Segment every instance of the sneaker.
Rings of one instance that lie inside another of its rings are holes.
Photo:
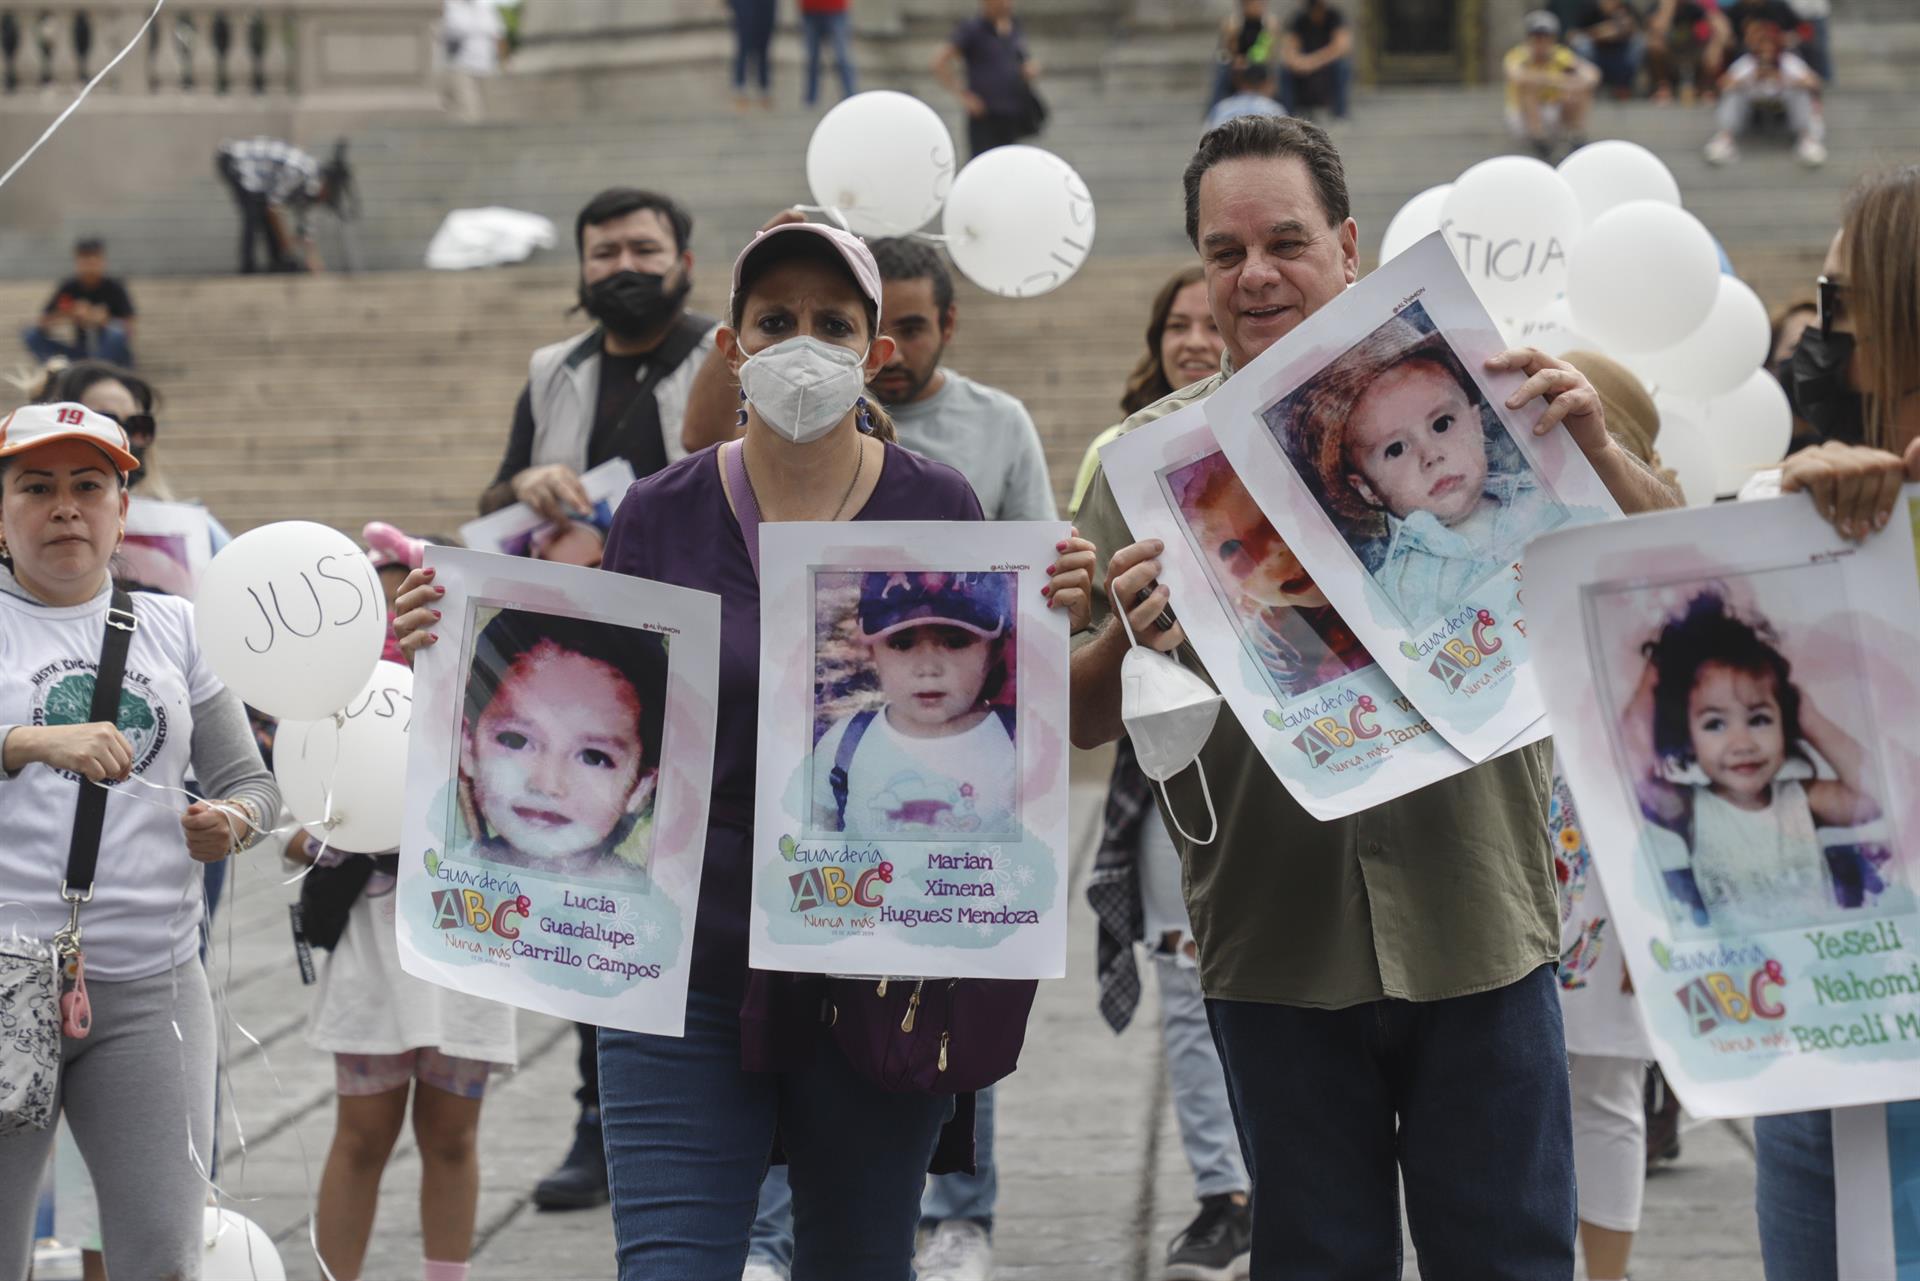
[[[576,1125],[573,1143],[563,1163],[537,1184],[532,1196],[534,1204],[542,1210],[563,1210],[591,1208],[609,1202],[609,1192],[602,1131],[597,1112],[590,1117],[585,1113]]]
[[[1236,1204],[1229,1193],[1201,1198],[1201,1209],[1193,1221],[1170,1242],[1162,1281],[1238,1281],[1251,1275],[1251,1205]]]
[[[1820,141],[1811,137],[1803,137],[1795,148],[1795,154],[1800,163],[1809,168],[1818,168],[1826,163],[1828,152]]]
[[[1710,165],[1724,166],[1738,159],[1738,149],[1733,139],[1724,132],[1713,136],[1704,148],[1704,157]]]
[[[993,1274],[992,1247],[986,1228],[970,1220],[944,1220],[935,1225],[916,1254],[914,1265],[919,1281],[991,1281]]]
[[[789,1281],[788,1275],[772,1262],[761,1258],[749,1258],[742,1275],[741,1281]]]

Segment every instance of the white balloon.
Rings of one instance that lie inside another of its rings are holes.
[[[1558,171],[1575,193],[1587,225],[1614,207],[1635,200],[1648,199],[1679,207],[1682,201],[1678,183],[1666,165],[1656,155],[1641,145],[1616,138],[1591,143],[1570,153],[1558,166]]]
[[[257,1224],[230,1210],[207,1206],[203,1216],[203,1239],[205,1250],[200,1272],[203,1281],[286,1281],[285,1268],[269,1235]]]
[[[1576,330],[1569,306],[1563,298],[1554,300],[1530,320],[1502,323],[1502,335],[1513,345],[1534,347],[1552,356],[1561,356],[1570,351],[1581,350],[1597,350],[1596,345]]]
[[[324,837],[329,845],[352,853],[382,853],[400,845],[408,736],[412,706],[413,673],[407,666],[382,660],[367,686],[343,709],[344,725],[332,719],[281,722],[275,741],[274,770],[287,810],[301,823],[318,825],[331,814],[338,822],[332,829],[308,828],[316,838]]]
[[[1765,369],[1756,369],[1736,390],[1708,401],[1703,427],[1716,464],[1716,482],[1719,494],[1735,494],[1758,471],[1776,465],[1785,457],[1792,434],[1792,414],[1785,392],[1776,378]]]
[[[1496,316],[1530,317],[1565,289],[1568,247],[1581,230],[1582,214],[1571,188],[1551,167],[1532,157],[1500,156],[1475,164],[1462,174],[1441,206],[1439,226],[1480,300]]]
[[[1577,328],[1594,338],[1610,354],[1650,351],[1676,343],[1704,323],[1713,307],[1720,283],[1719,257],[1712,236],[1693,214],[1658,201],[1638,200],[1617,207],[1601,215],[1574,243],[1568,261],[1566,292]]]
[[[291,520],[259,527],[235,538],[207,566],[195,597],[194,624],[198,645],[216,675],[248,705],[282,719],[319,719],[344,706],[367,683],[383,647],[387,621],[384,595],[374,566],[350,539],[325,525]]]
[[[1660,415],[1660,426],[1653,444],[1661,465],[1675,472],[1688,506],[1710,505],[1717,496],[1716,466],[1713,449],[1698,418],[1699,407],[1680,398],[1656,397],[1655,403]]]
[[[1765,361],[1769,351],[1772,326],[1764,304],[1753,290],[1737,278],[1721,274],[1714,304],[1704,323],[1677,343],[1654,351],[1633,354],[1627,363],[1650,385],[1685,396],[1711,397],[1724,395],[1743,385]]]
[[[942,219],[948,249],[956,266],[979,287],[1004,297],[1025,298],[1045,294],[1065,283],[1078,271],[1093,247],[1095,212],[1091,194],[1077,173],[1061,158],[1036,147],[1016,145],[991,149],[969,162],[955,179]]]
[[[847,98],[828,111],[815,128],[807,149],[806,170],[809,187],[817,204],[840,211],[853,232],[865,236],[900,236],[920,229],[938,213],[955,179],[955,148],[945,124],[931,107],[912,95],[890,91],[870,91]]]
[[[1440,212],[1454,185],[1449,183],[1428,188],[1406,202],[1388,224],[1380,246],[1378,260],[1382,265],[1439,228]]]

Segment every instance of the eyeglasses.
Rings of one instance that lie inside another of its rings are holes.
[[[1817,279],[1817,315],[1819,327],[1823,337],[1830,337],[1836,321],[1845,319],[1847,313],[1845,303],[1847,288],[1846,284],[1821,274]]]
[[[95,411],[103,417],[110,419],[123,428],[129,436],[144,435],[150,437],[157,434],[157,427],[154,417],[148,413],[135,413],[124,417],[105,411]]]

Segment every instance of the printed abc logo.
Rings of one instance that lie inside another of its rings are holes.
[[[847,869],[833,865],[807,869],[788,878],[794,894],[790,912],[799,913],[830,905],[837,907],[852,905],[864,908],[879,908],[883,901],[879,886],[892,883],[893,865],[885,862],[862,870],[854,880],[848,881]]]
[[[509,918],[517,916],[523,920],[531,913],[531,899],[524,895],[504,900],[491,907],[487,898],[476,889],[439,889],[431,894],[434,929],[455,930],[466,927],[480,934],[491,934],[509,942],[517,940],[520,936],[518,927],[509,923]]]
[[[1504,642],[1490,635],[1497,624],[1490,611],[1480,610],[1467,638],[1456,637],[1447,641],[1436,654],[1428,673],[1443,682],[1450,691],[1457,691],[1484,659],[1503,649]]]
[[[1786,1007],[1774,1000],[1774,992],[1787,984],[1779,961],[1769,959],[1749,976],[1744,984],[1737,983],[1728,973],[1716,972],[1703,975],[1677,990],[1675,995],[1686,1012],[1695,1036],[1705,1035],[1728,1021],[1744,1024],[1756,1017],[1766,1020],[1779,1020],[1786,1014]]]
[[[1340,752],[1380,735],[1381,729],[1369,719],[1378,709],[1371,697],[1362,695],[1350,709],[1343,723],[1341,718],[1330,716],[1316,718],[1293,741],[1293,745],[1305,755],[1312,766],[1319,766]]]

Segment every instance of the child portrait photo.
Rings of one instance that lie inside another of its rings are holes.
[[[470,841],[458,852],[487,862],[577,881],[608,881],[634,888],[648,879],[668,672],[667,639],[653,631],[521,608],[475,605],[460,701],[455,821],[449,826]]]
[[[1264,423],[1316,501],[1410,630],[1427,625],[1518,560],[1528,540],[1565,522],[1569,513],[1541,480],[1464,362],[1419,301],[1408,305],[1264,412]]]
[[[1016,836],[1020,830],[1016,679],[1015,572],[816,571],[813,577],[815,669],[809,793],[812,832],[866,839],[977,840]]]
[[[1616,710],[1612,733],[1621,776],[1630,787],[1641,827],[1643,856],[1651,860],[1675,938],[1754,933],[1835,923],[1910,906],[1910,891],[1894,858],[1882,762],[1876,757],[1865,662],[1844,621],[1844,605],[1817,567],[1793,567],[1594,594],[1588,618],[1607,654],[1607,705]]]
[[[1233,621],[1277,702],[1283,703],[1373,663],[1371,656],[1332,607],[1298,559],[1274,529],[1224,455],[1216,449],[1160,472],[1160,483],[1215,596]]]

